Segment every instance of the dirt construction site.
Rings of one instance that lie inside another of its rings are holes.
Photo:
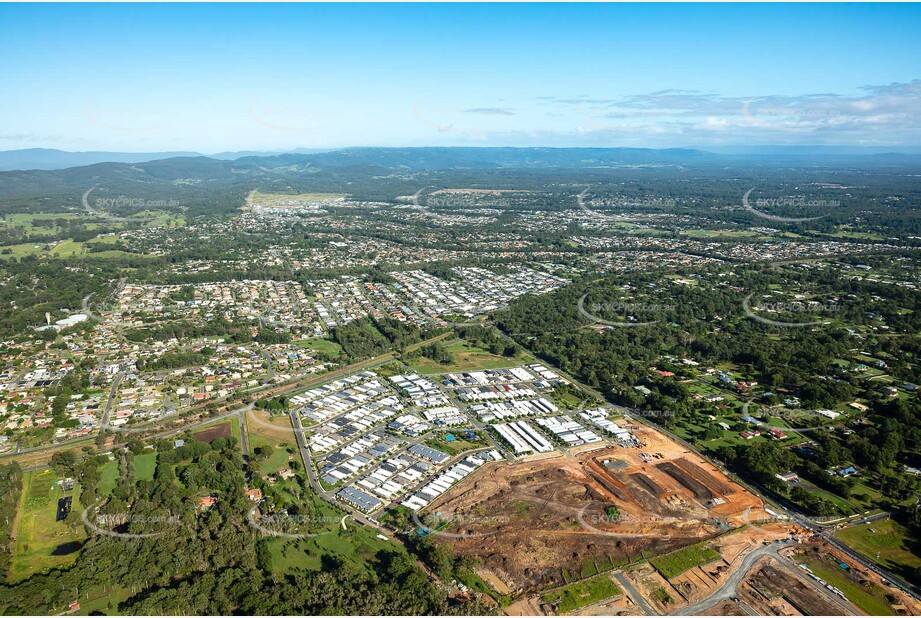
[[[751,608],[756,612],[763,615],[808,615],[815,616],[838,615],[850,615],[855,613],[850,605],[842,602],[833,595],[812,584],[808,579],[791,567],[771,558],[766,558],[753,568],[737,592],[739,603]]]
[[[727,477],[712,464],[651,428],[639,425],[631,428],[642,445],[636,448],[610,445],[577,453],[485,466],[425,510],[450,523],[436,541],[450,543],[457,554],[478,558],[484,571],[501,581],[514,594],[559,585],[606,570],[636,562],[718,536],[742,525],[770,519],[761,500]],[[729,536],[746,536],[743,531]]]

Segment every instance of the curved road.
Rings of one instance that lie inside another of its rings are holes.
[[[779,552],[782,548],[791,546],[788,542],[775,542],[770,545],[757,548],[744,558],[739,568],[732,573],[723,585],[708,597],[691,605],[676,610],[668,615],[693,615],[705,612],[718,603],[734,599],[737,593],[737,588],[754,565],[761,559],[767,557],[773,558],[784,567],[791,569],[797,573],[796,578],[802,578],[802,574],[795,570],[786,558],[782,557]],[[812,588],[818,591],[843,611],[841,615],[859,615],[862,613],[853,604],[832,593],[827,589],[812,582]]]
[[[759,547],[744,557],[741,564],[728,578],[723,585],[706,598],[693,604],[676,610],[668,615],[693,615],[704,611],[716,604],[733,598],[736,594],[736,588],[743,580],[745,576],[758,560],[764,557],[769,556],[783,561],[778,552],[783,545],[773,544],[772,545]]]

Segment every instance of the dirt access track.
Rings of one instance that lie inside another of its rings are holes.
[[[725,476],[712,464],[645,425],[631,427],[643,446],[630,448],[613,445],[576,454],[485,466],[424,510],[438,515],[438,520],[452,522],[434,537],[437,542],[450,543],[457,554],[476,558],[514,593],[530,592],[661,554],[717,535],[748,523],[770,519],[761,500]]]

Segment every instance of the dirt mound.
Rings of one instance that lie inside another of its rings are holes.
[[[667,492],[646,475],[641,473],[629,474],[629,478],[634,481],[636,485],[652,494],[655,498],[660,499],[665,496]]]
[[[704,485],[698,481],[684,470],[672,462],[663,462],[655,466],[673,478],[683,486],[691,491],[698,500],[709,501],[716,496]]]

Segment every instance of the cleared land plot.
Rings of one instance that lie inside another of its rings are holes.
[[[656,499],[661,499],[667,492],[646,475],[641,473],[629,474],[629,478],[635,482],[637,486],[651,493]]]
[[[231,421],[226,421],[206,428],[191,435],[196,440],[209,443],[218,438],[229,438],[233,436]]]
[[[432,192],[431,195],[452,194],[507,194],[518,193],[525,194],[532,193],[532,191],[519,189],[493,189],[471,188],[454,188],[452,189],[443,189]]]
[[[107,496],[113,491],[117,484],[119,474],[118,461],[109,461],[100,468],[100,481],[98,485],[98,493],[102,496]]]
[[[251,438],[255,436],[261,436],[273,442],[291,444],[296,444],[295,436],[290,419],[287,414],[273,415],[269,411],[253,409],[246,413],[246,421],[247,431]]]
[[[85,216],[71,213],[9,213],[0,217],[0,227],[21,228],[25,236],[45,236],[57,233],[62,233],[67,229],[65,225],[72,221],[82,219],[87,222],[87,227],[93,226]]]
[[[731,601],[724,601],[707,609],[700,612],[695,615],[714,616],[749,616],[748,612],[738,603]]]
[[[823,592],[817,589],[816,585],[793,574],[773,560],[765,560],[754,567],[744,581],[741,594],[747,603],[762,615],[780,614],[787,615],[798,612],[804,615],[821,616],[840,615],[844,609],[841,604],[832,600]]]
[[[712,499],[714,495],[707,487],[688,474],[682,469],[672,462],[665,462],[655,466],[677,481],[683,486],[692,492],[697,499],[707,501]]]
[[[425,442],[426,445],[440,450],[452,456],[471,450],[489,446],[489,443],[482,439],[473,440],[462,437],[463,433],[456,433],[446,432],[446,434],[431,438]],[[446,439],[445,435],[452,435],[455,439],[451,441]]]
[[[265,193],[256,190],[249,192],[244,209],[250,209],[256,206],[275,208],[290,209],[300,208],[310,204],[338,200],[345,198],[347,194],[329,193],[309,193],[295,194]]]
[[[763,233],[752,230],[711,230],[693,229],[691,230],[683,230],[680,234],[693,238],[709,239],[712,238],[745,238],[763,236]]]
[[[647,562],[632,569],[624,574],[637,590],[640,595],[648,601],[650,605],[663,615],[673,611],[677,608],[687,605],[686,600],[666,579]]]
[[[29,256],[45,256],[58,258],[77,257],[89,259],[130,258],[146,258],[151,256],[144,254],[130,253],[119,250],[90,251],[88,244],[100,244],[115,243],[115,237],[96,237],[88,242],[78,242],[71,240],[66,240],[48,243],[25,243],[0,247],[0,259],[13,257],[18,258]]]
[[[140,218],[147,218],[151,219],[142,225],[149,228],[156,227],[166,227],[170,228],[177,227],[182,227],[186,225],[185,215],[171,211],[142,211],[133,216]]]
[[[364,526],[356,526],[353,522],[347,521],[348,531],[337,530],[338,524],[333,524],[330,533],[312,538],[295,540],[275,537],[268,540],[270,554],[272,558],[272,571],[279,575],[298,572],[299,570],[320,571],[324,568],[323,558],[324,554],[333,556],[352,565],[360,570],[367,570],[379,551],[393,551],[405,553],[405,548],[392,540],[383,540],[377,537],[378,532],[374,529]],[[344,514],[334,510],[330,512],[340,517]],[[324,515],[331,514],[324,511]]]
[[[300,347],[314,351],[318,354],[330,359],[334,360],[340,357],[342,350],[341,346],[337,343],[328,339],[320,338],[310,338],[295,341],[294,344]]]
[[[739,527],[750,518],[756,520],[768,518],[759,499],[724,477],[716,468],[650,428],[638,426],[633,429],[645,447],[641,449],[614,447],[578,454],[569,459],[561,456],[484,466],[427,507],[426,511],[436,511],[449,523],[445,529],[458,537],[438,536],[435,541],[450,543],[457,554],[474,558],[508,584],[513,591],[537,590],[656,556],[696,543],[722,531],[717,519]],[[655,462],[688,458],[698,467],[696,473],[708,484],[726,489],[722,504],[710,506],[642,456],[659,455]],[[638,482],[634,475],[644,475],[649,482]],[[606,467],[616,461],[613,471]]]

